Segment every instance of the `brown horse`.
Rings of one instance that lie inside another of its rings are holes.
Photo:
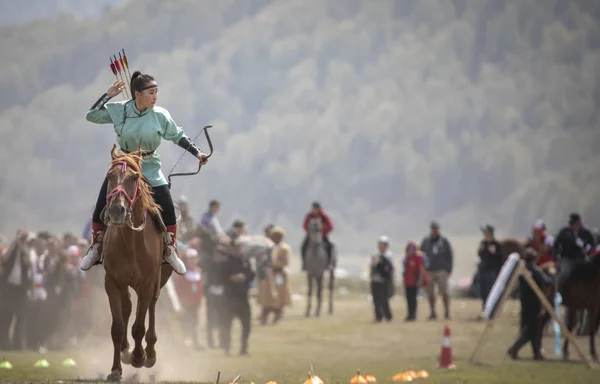
[[[103,238],[103,263],[105,271],[105,290],[108,296],[112,320],[111,334],[114,348],[113,364],[107,381],[120,381],[122,374],[121,362],[137,367],[152,367],[156,361],[155,345],[157,341],[155,326],[155,309],[160,290],[171,276],[172,268],[167,264],[163,264],[163,254],[164,236],[158,225],[159,206],[154,202],[150,185],[146,182],[141,173],[141,149],[131,154],[118,153],[113,145],[111,167],[107,173],[108,183],[107,205],[104,211],[104,218],[107,225]],[[135,344],[132,352],[126,335],[132,308],[129,286],[135,291],[138,297],[135,320],[132,327],[132,335]],[[149,323],[147,332],[145,326],[146,313],[149,313]],[[145,335],[146,349],[142,349],[142,340]]]
[[[568,310],[566,317],[566,325],[570,333],[576,324],[577,311],[586,310],[588,314],[590,353],[592,358],[598,362],[595,345],[595,337],[600,321],[600,257],[596,256],[591,261],[585,262],[577,262],[573,267],[563,286],[559,287],[559,291],[562,297],[562,303]],[[565,339],[563,346],[563,355],[564,359],[568,359],[569,355],[568,346],[568,339]]]
[[[522,259],[524,256],[525,248],[525,244],[524,242],[514,238],[506,238],[500,242],[502,250],[503,262],[505,262],[512,253],[517,253]]]

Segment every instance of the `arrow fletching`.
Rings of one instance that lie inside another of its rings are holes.
[[[116,68],[114,63],[113,62],[111,58],[110,61],[110,67],[112,72],[116,77],[117,73]]]
[[[126,68],[130,67],[128,65],[128,59],[126,54],[125,53],[124,49],[122,49],[123,55],[124,65],[125,63],[124,67]]]
[[[119,62],[116,58],[116,56],[114,56],[114,63],[116,67],[118,72],[121,73],[121,67]]]
[[[127,68],[127,65],[124,58],[122,56],[120,52],[119,54],[119,60],[124,70],[125,69]]]

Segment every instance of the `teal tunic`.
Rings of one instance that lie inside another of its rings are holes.
[[[119,101],[117,102],[108,102],[99,109],[92,109],[87,112],[86,119],[91,122],[99,124],[107,124],[112,123],[117,136],[116,142],[119,148],[128,152],[137,151],[139,145],[146,152],[155,151],[151,158],[142,160],[142,173],[148,180],[153,187],[169,184],[161,170],[161,161],[157,151],[162,139],[178,143],[185,133],[175,122],[167,110],[157,106],[142,112],[137,109],[134,101]]]

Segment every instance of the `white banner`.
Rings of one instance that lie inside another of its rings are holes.
[[[483,315],[485,319],[490,319],[494,312],[496,305],[507,287],[506,287],[518,264],[520,257],[518,253],[512,253],[505,262],[495,282],[485,303],[484,308]]]

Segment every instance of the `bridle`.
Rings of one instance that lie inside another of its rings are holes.
[[[111,190],[108,194],[103,216],[103,221],[108,225],[108,208],[114,201],[118,197],[122,195],[129,203],[126,215],[126,223],[132,230],[139,231],[143,230],[146,224],[146,220],[147,210],[144,210],[143,217],[143,223],[138,227],[134,227],[132,219],[132,213],[134,205],[140,198],[141,194],[140,178],[137,178],[133,195],[131,197],[128,192],[120,186],[118,186]],[[121,166],[121,173],[125,173],[127,169],[127,162],[124,161],[114,162],[109,171],[118,166]]]

